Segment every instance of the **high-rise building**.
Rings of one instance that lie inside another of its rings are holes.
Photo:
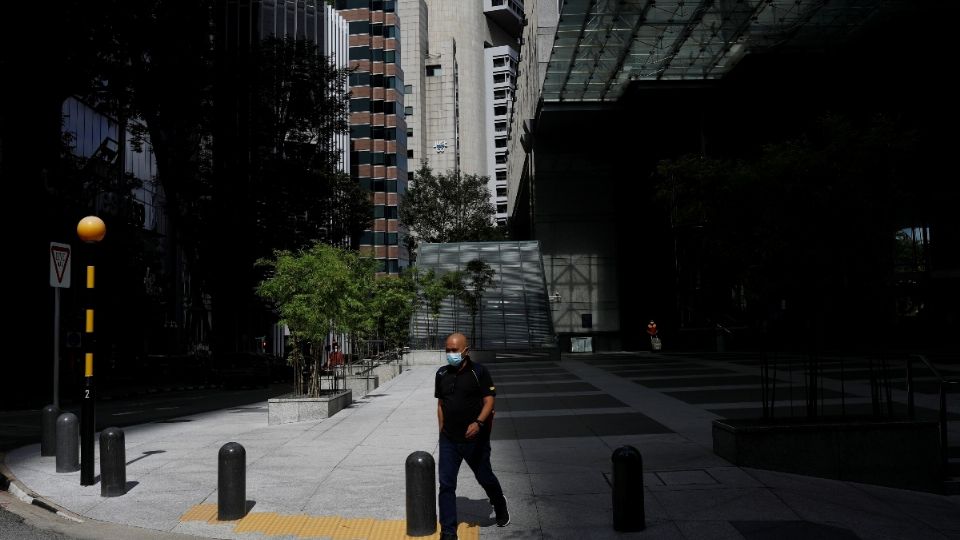
[[[360,253],[371,254],[377,259],[381,273],[395,274],[407,265],[408,256],[403,244],[398,211],[399,197],[405,191],[407,178],[407,127],[404,117],[404,76],[400,64],[401,48],[399,18],[396,12],[396,2],[389,0],[337,0],[336,9],[349,24],[350,94],[350,134],[351,176],[372,193],[374,208],[373,228],[364,232],[360,241]]]
[[[480,2],[458,2],[446,0],[399,0],[398,9],[403,19],[402,30],[405,43],[416,50],[402,56],[402,64],[407,77],[405,86],[411,158],[418,164],[424,161],[434,170],[440,172],[451,171],[488,176],[492,204],[497,210],[497,219],[505,222],[507,215],[507,160],[513,99],[521,46],[520,36],[526,21],[523,2],[518,0],[484,0]]]

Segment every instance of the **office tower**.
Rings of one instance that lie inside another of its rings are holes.
[[[466,2],[443,0],[400,0],[398,4],[405,43],[416,50],[402,57],[406,81],[405,89],[407,102],[408,126],[412,126],[409,149],[416,169],[423,160],[437,172],[453,171],[488,176],[492,203],[497,210],[497,221],[505,221],[507,216],[507,155],[518,62],[521,56],[521,33],[525,24],[524,3],[516,0],[489,0]]]
[[[360,241],[360,253],[371,254],[377,259],[381,273],[396,274],[407,264],[408,257],[402,241],[403,230],[399,227],[398,214],[399,197],[405,191],[407,178],[407,127],[404,118],[404,76],[400,66],[401,46],[399,19],[394,1],[368,0],[337,0],[336,7],[339,13],[349,23],[350,95],[350,132],[351,174],[363,187],[371,191],[374,208],[373,228],[364,232]]]

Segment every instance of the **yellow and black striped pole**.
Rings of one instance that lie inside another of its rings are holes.
[[[79,238],[90,245],[86,277],[85,340],[85,364],[80,426],[81,436],[81,485],[87,486],[95,484],[94,476],[95,462],[94,456],[95,412],[94,355],[95,347],[94,321],[95,311],[95,245],[105,236],[106,228],[104,222],[96,216],[89,216],[82,219],[76,227]]]

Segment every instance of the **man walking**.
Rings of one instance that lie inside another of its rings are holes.
[[[441,527],[441,540],[456,540],[457,520],[456,495],[457,478],[461,463],[465,460],[473,472],[478,482],[485,491],[496,514],[496,524],[502,527],[510,523],[510,518],[502,488],[490,465],[490,435],[494,411],[495,387],[487,369],[471,360],[467,353],[469,349],[466,337],[458,332],[446,337],[446,351],[447,365],[437,371],[435,385],[435,396],[438,400],[439,440],[439,516]]]

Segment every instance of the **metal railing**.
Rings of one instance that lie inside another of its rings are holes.
[[[764,353],[760,359],[761,397],[763,418],[768,420],[784,414],[776,410],[786,408],[788,416],[801,419],[860,417],[869,417],[881,419],[908,418],[913,419],[917,416],[916,405],[917,388],[914,364],[918,362],[932,374],[938,395],[937,414],[941,460],[941,466],[946,476],[949,469],[949,454],[947,392],[960,388],[960,378],[946,377],[923,355],[866,357],[856,358],[839,357],[825,358],[817,354],[797,355],[783,355],[776,353]],[[894,392],[901,383],[906,394],[906,412],[901,407],[898,414]],[[864,399],[869,389],[869,404],[859,399],[848,401],[847,391],[857,387]]]
[[[933,375],[938,381],[938,398],[939,410],[938,419],[940,435],[941,463],[942,470],[945,476],[949,474],[949,445],[947,424],[948,420],[948,415],[946,395],[950,389],[956,390],[960,385],[960,378],[950,377],[944,377],[936,367],[923,355],[917,354],[908,357],[906,363],[907,406],[909,418],[915,418],[915,405],[913,377],[913,363],[915,359],[920,361]]]

